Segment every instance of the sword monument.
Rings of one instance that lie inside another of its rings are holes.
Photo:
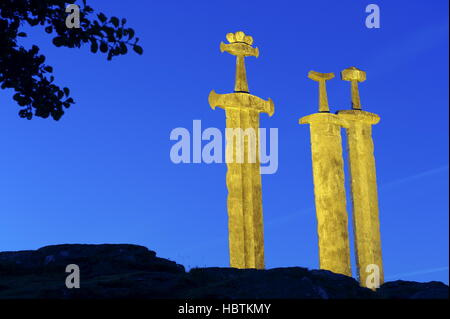
[[[259,152],[259,113],[263,112],[272,115],[274,111],[274,105],[271,99],[264,100],[249,93],[244,59],[248,56],[258,57],[259,49],[252,47],[253,38],[241,31],[226,34],[228,44],[220,43],[221,52],[225,51],[236,56],[236,76],[234,93],[224,94],[216,94],[213,89],[209,95],[209,103],[212,108],[219,107],[224,109],[226,114],[226,155],[227,169],[226,182],[228,190],[228,197],[227,202],[228,214],[230,266],[237,268],[251,268],[264,269],[264,245],[263,226],[261,182]]]

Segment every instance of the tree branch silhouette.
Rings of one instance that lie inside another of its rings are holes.
[[[45,63],[46,57],[39,52],[39,47],[34,45],[28,50],[18,44],[18,39],[28,35],[19,29],[26,23],[31,26],[42,26],[47,33],[55,35],[52,41],[54,45],[58,47],[79,48],[83,45],[89,45],[91,53],[104,53],[109,61],[116,56],[127,54],[130,48],[138,54],[143,54],[143,49],[138,44],[139,39],[132,28],[125,27],[127,20],[114,17],[108,18],[104,13],[98,13],[93,19],[88,18],[94,15],[94,10],[86,4],[86,0],[80,1],[80,28],[68,28],[65,22],[68,15],[65,10],[67,4],[76,4],[76,0],[67,1],[61,0],[0,0],[0,82],[2,90],[10,88],[16,90],[13,98],[20,107],[19,116],[23,118],[32,119],[33,115],[43,118],[51,117],[55,120],[59,120],[64,113],[64,109],[75,103],[67,87],[60,87],[54,83],[53,68]]]

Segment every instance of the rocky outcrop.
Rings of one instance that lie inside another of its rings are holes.
[[[317,299],[407,299],[448,298],[448,286],[439,282],[422,283],[402,281],[388,282],[375,292],[359,286],[358,282],[353,278],[323,270],[310,270],[299,267],[276,268],[264,270],[224,268],[195,268],[186,273],[183,266],[173,261],[158,257],[155,252],[141,246],[116,244],[93,245],[75,244],[69,244],[44,247],[34,251],[0,252],[0,298],[162,298],[166,299],[181,298],[248,299],[288,298]],[[77,264],[80,269],[81,287],[77,289],[69,289],[64,285],[67,275],[65,271],[67,264]]]

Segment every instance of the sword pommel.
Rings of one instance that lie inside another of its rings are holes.
[[[225,36],[230,44],[226,44],[221,41],[220,48],[221,52],[225,51],[233,55],[238,56],[252,56],[259,57],[259,52],[258,48],[253,48],[252,46],[253,42],[253,38],[241,31],[234,33],[229,33]]]

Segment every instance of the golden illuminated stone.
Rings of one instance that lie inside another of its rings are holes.
[[[209,103],[212,108],[219,107],[224,108],[226,115],[226,149],[227,171],[226,182],[228,190],[228,200],[227,198],[229,241],[230,267],[264,269],[264,247],[262,201],[259,150],[259,113],[263,112],[272,115],[274,111],[274,104],[270,98],[266,101],[249,93],[244,60],[246,56],[259,56],[259,50],[252,47],[253,38],[240,31],[235,33],[228,33],[226,37],[230,44],[220,43],[221,52],[225,51],[236,56],[236,77],[234,93],[220,94],[211,91],[209,97]]]
[[[366,279],[371,273],[366,271],[368,265],[374,265],[378,266],[379,272],[379,283],[382,284],[384,280],[381,245],[378,202],[374,148],[372,137],[372,125],[377,124],[381,118],[376,114],[356,109],[354,110],[344,110],[337,112],[339,117],[349,125],[346,128],[348,153],[351,181],[351,185],[353,209],[353,219],[357,266],[357,275],[362,286],[366,286]],[[352,79],[358,78],[361,79],[366,77],[365,72],[363,77],[356,76]]]
[[[348,217],[346,207],[346,197],[344,179],[344,166],[342,154],[341,128],[346,126],[346,122],[336,115],[329,113],[328,104],[326,93],[325,80],[333,78],[332,72],[324,74],[312,71],[308,75],[311,79],[319,81],[319,109],[321,113],[311,114],[300,119],[299,124],[309,124],[310,128],[314,189],[319,247],[319,256],[320,268],[346,275],[351,277],[350,249],[348,231]]]

